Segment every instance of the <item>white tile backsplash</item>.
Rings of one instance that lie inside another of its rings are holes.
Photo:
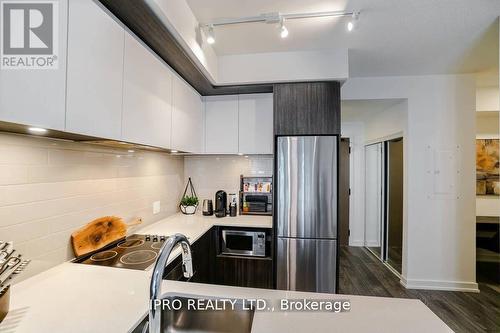
[[[240,175],[249,176],[272,176],[273,172],[273,159],[272,155],[248,155],[248,157],[234,155],[212,155],[208,156],[186,156],[184,163],[184,172],[185,182],[190,176],[201,203],[202,199],[210,199],[214,200],[216,190],[224,190],[228,193],[234,193],[238,195],[240,179]]]
[[[163,153],[138,151],[131,153],[123,150],[67,141],[4,133],[0,133],[0,240],[14,240],[17,251],[33,261],[22,276],[23,279],[74,257],[70,244],[70,235],[75,230],[96,218],[107,215],[121,216],[127,222],[136,217],[142,217],[145,225],[154,222],[178,211],[178,205],[184,184],[184,158],[180,156],[171,156]],[[161,213],[152,215],[152,202],[161,200]]]

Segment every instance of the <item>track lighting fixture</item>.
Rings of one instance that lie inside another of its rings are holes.
[[[208,26],[207,35],[207,36],[206,40],[208,44],[214,44],[215,42],[215,37],[214,26],[213,24]]]
[[[266,13],[257,16],[243,17],[239,18],[219,19],[208,23],[200,24],[200,28],[207,30],[206,42],[209,44],[215,43],[215,38],[214,27],[219,26],[258,22],[270,24],[279,24],[281,38],[286,38],[289,33],[287,28],[284,23],[285,20],[301,19],[323,17],[350,17],[350,20],[347,24],[347,30],[352,31],[356,28],[360,12],[356,11],[347,12],[343,11],[329,11],[325,12],[302,13],[286,14],[282,14],[278,12]]]
[[[280,34],[281,38],[285,38],[287,37],[289,33],[288,30],[284,24],[284,20],[286,20],[282,17],[281,16],[280,23]]]
[[[354,12],[353,11],[351,20],[347,23],[347,29],[350,33],[351,32],[356,29],[358,18],[359,20],[359,12]]]

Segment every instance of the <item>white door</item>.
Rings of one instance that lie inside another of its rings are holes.
[[[125,38],[124,68],[123,99],[122,140],[129,142],[137,143],[164,148],[170,148],[171,134],[172,76],[168,67],[162,62],[148,49],[136,40],[134,36],[126,33]]]
[[[238,95],[229,95],[227,96],[210,96],[205,98],[205,153],[233,154],[238,153]]]
[[[58,69],[38,69],[0,70],[0,120],[10,122],[58,130],[65,130],[65,104],[67,31],[67,11],[68,1],[60,0],[58,7]]]
[[[257,94],[239,95],[239,152],[246,154],[273,154],[273,93],[268,94]]]
[[[87,0],[71,0],[69,6],[67,92],[66,131],[111,139],[121,139],[122,94],[123,69],[124,29],[111,17],[93,1]]]
[[[172,149],[193,153],[203,153],[203,134],[204,130],[203,125],[203,105],[201,96],[190,86],[180,78],[173,74],[173,91],[172,100],[173,104],[172,113]]]

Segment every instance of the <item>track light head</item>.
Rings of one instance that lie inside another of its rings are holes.
[[[281,18],[280,21],[280,34],[281,38],[285,38],[287,37],[289,33],[288,30],[284,24],[284,18]]]
[[[208,44],[214,44],[215,42],[215,37],[214,26],[212,25],[210,25],[207,30],[207,35],[206,40]]]
[[[359,12],[354,11],[352,14],[351,20],[347,23],[347,29],[350,33],[351,32],[356,29],[359,18]]]

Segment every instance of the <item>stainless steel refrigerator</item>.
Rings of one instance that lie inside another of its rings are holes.
[[[338,136],[290,136],[277,138],[277,149],[276,153],[277,163],[276,205],[277,260],[276,274],[277,289],[317,292],[335,293],[337,281],[337,202]]]

